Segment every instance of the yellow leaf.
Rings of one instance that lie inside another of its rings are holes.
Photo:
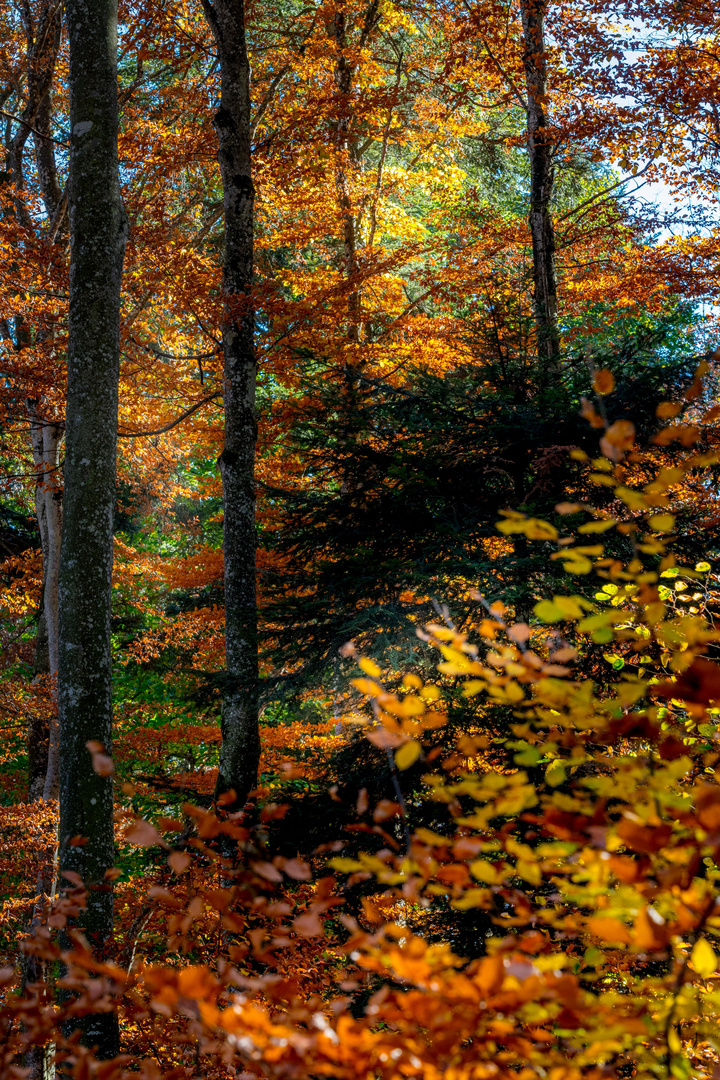
[[[617,524],[614,519],[606,520],[597,520],[586,523],[578,528],[578,533],[601,533],[606,531],[613,527]]]
[[[616,496],[622,500],[631,510],[641,510],[646,508],[648,504],[645,497],[642,493],[624,486],[618,486],[615,491]]]
[[[550,786],[555,787],[563,783],[566,778],[566,771],[562,763],[554,760],[547,768],[545,774],[546,781]]]
[[[548,600],[544,600],[537,603],[533,609],[535,615],[544,622],[549,623],[557,622],[562,620],[566,617],[563,611],[559,606]]]
[[[362,869],[362,864],[353,859],[342,857],[339,857],[329,860],[328,866],[342,873],[351,873],[356,871]]]
[[[649,519],[650,526],[654,531],[663,532],[669,532],[674,528],[675,522],[675,516],[667,512],[662,514],[654,514]]]
[[[358,661],[358,665],[364,673],[372,678],[379,678],[381,675],[381,669],[372,659],[365,657],[361,657]]]
[[[362,693],[370,697],[374,697],[383,693],[382,687],[370,679],[353,679],[350,683]]]
[[[395,754],[395,762],[398,769],[405,770],[412,766],[421,754],[422,747],[418,742],[411,740],[399,747]]]
[[[660,419],[668,419],[677,416],[681,410],[682,406],[681,403],[673,402],[661,402],[656,409],[656,416]]]
[[[542,881],[542,873],[540,867],[537,863],[521,860],[516,863],[516,871],[519,877],[534,885],[540,885]]]
[[[693,947],[690,958],[693,967],[698,974],[703,978],[708,978],[715,973],[717,966],[717,957],[715,951],[705,938],[701,938],[696,941]]]
[[[475,878],[488,884],[494,884],[503,879],[497,869],[492,863],[484,860],[475,860],[469,867],[470,871]]]
[[[545,521],[538,519],[532,518],[527,521],[525,531],[526,536],[530,539],[546,540],[554,540],[558,538],[558,531],[553,525]]]
[[[508,700],[513,703],[516,703],[524,699],[524,693],[518,684],[513,682],[508,682],[504,688],[505,694]]]

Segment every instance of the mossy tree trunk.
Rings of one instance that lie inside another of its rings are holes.
[[[69,174],[70,282],[64,514],[59,577],[59,655],[60,783],[59,865],[61,887],[67,885],[66,872],[79,875],[88,890],[87,906],[76,921],[96,952],[102,956],[113,931],[113,892],[105,873],[114,865],[112,780],[94,773],[87,742],[94,739],[111,749],[112,707],[110,620],[118,397],[120,291],[127,225],[120,191],[117,144],[118,122],[117,85],[117,0],[65,0],[69,38],[70,138]],[[117,1015],[98,1013],[81,1019],[83,1043],[96,1046],[103,1059],[117,1054],[119,1045]]]
[[[255,325],[253,303],[254,191],[252,168],[250,69],[246,42],[244,0],[202,0],[205,13],[215,39],[221,75],[221,104],[213,120],[219,141],[218,157],[223,185],[225,238],[223,276],[224,311],[223,330],[224,366],[224,447],[220,459],[223,488],[226,682],[222,716],[222,743],[216,794],[230,811],[240,809],[256,783],[260,751],[258,720],[258,661],[256,572],[255,489],[254,471],[256,434],[255,399],[256,380]]]
[[[521,0],[521,7],[527,99],[527,128],[530,171],[530,197],[529,222],[532,244],[533,268],[533,301],[539,361],[546,378],[558,370],[560,348],[557,307],[556,242],[551,207],[555,176],[553,140],[549,126],[547,59],[545,36],[546,0]]]

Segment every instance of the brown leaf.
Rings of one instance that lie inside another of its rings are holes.
[[[312,911],[299,916],[293,920],[292,925],[293,929],[302,937],[315,937],[323,935],[323,925],[317,913]]]
[[[380,822],[395,816],[399,815],[402,811],[400,804],[394,801],[382,799],[377,804],[373,812],[373,821]]]
[[[175,851],[169,855],[167,860],[168,864],[176,875],[182,874],[187,870],[191,862],[191,857],[187,852]]]
[[[307,881],[311,879],[311,870],[308,864],[297,858],[285,860],[283,868],[285,873],[290,877],[296,880]]]
[[[660,850],[668,841],[672,834],[672,827],[668,824],[662,824],[655,826],[644,825],[624,817],[617,829],[618,836],[623,840],[627,847],[639,852],[651,854]]]
[[[266,862],[253,862],[251,865],[256,874],[268,881],[273,882],[282,882],[282,876],[279,870],[272,863]]]
[[[96,774],[102,777],[109,777],[114,771],[114,765],[110,756],[106,754],[103,744],[95,740],[91,740],[86,743],[86,747],[90,752],[92,759],[92,767]]]
[[[156,828],[144,819],[137,819],[125,834],[125,840],[129,843],[139,846],[150,847],[150,846],[159,845],[164,847],[168,846]]]
[[[709,784],[701,784],[695,796],[695,804],[697,808],[699,820],[704,829],[710,832],[714,832],[720,829],[720,788]]]
[[[657,697],[672,698],[690,703],[706,705],[720,699],[720,665],[699,656],[693,661],[692,665],[673,682],[666,681],[651,688],[651,692]]]

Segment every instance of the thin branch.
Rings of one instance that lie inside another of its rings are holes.
[[[33,134],[38,137],[52,142],[69,150],[69,145],[62,141],[39,131],[29,123],[21,118],[4,110],[0,109],[0,114],[8,119],[16,122]]]
[[[370,229],[367,246],[372,252],[377,224],[377,208],[382,189],[383,173],[393,113],[397,103],[402,73],[403,52],[401,50],[397,62],[395,86],[392,99],[388,109],[388,114],[383,134],[382,148],[378,166],[376,184],[370,215]]]
[[[117,433],[119,438],[138,438],[155,436],[166,433],[186,419],[203,406],[213,400],[222,396],[222,392],[218,391],[195,403],[186,410],[175,419],[158,429],[147,431],[128,432],[120,431]]]

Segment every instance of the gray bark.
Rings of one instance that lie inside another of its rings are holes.
[[[38,631],[38,639],[42,630],[47,650],[47,667],[54,706],[57,700],[58,644],[58,581],[62,523],[62,487],[59,477],[59,454],[63,433],[62,426],[44,417],[35,404],[30,406],[30,430],[36,474],[35,505],[40,532],[43,561],[43,604],[41,624]],[[46,769],[40,794],[46,800],[58,798],[59,733],[56,707],[52,708],[49,725]],[[35,756],[31,747],[31,757]]]
[[[117,0],[65,0],[69,40],[70,136],[69,175],[70,269],[64,513],[59,576],[59,653],[60,785],[59,866],[61,888],[66,871],[80,875],[88,891],[87,906],[77,922],[97,954],[102,956],[111,937],[113,922],[113,886],[104,876],[114,863],[112,780],[95,774],[86,742],[95,739],[111,751],[112,705],[110,625],[119,366],[120,292],[127,224],[120,191],[117,144],[118,122],[117,83]],[[102,1059],[116,1055],[119,1044],[116,1014],[94,1014],[79,1021],[85,1045],[96,1045]],[[72,842],[78,835],[88,840],[82,846]]]
[[[554,227],[550,208],[555,176],[552,138],[548,128],[547,85],[547,62],[544,26],[548,0],[520,0],[524,45],[524,64],[526,77],[528,148],[530,164],[530,198],[529,223],[532,241],[534,298],[534,311],[539,359],[542,371],[547,375],[558,368],[560,351],[557,309],[556,249]]]
[[[50,714],[44,711],[31,714],[28,725],[28,801],[32,802],[42,799],[47,773]],[[49,676],[48,639],[43,605],[39,614],[35,650],[33,682]]]
[[[250,69],[246,43],[244,0],[203,0],[204,10],[215,40],[221,75],[221,101],[214,122],[219,144],[218,157],[223,185],[225,238],[223,277],[224,312],[223,325],[224,371],[224,446],[220,459],[223,486],[226,686],[223,699],[222,738],[216,798],[224,797],[227,810],[240,810],[257,781],[260,747],[258,720],[258,673],[255,501],[254,469],[256,434],[255,403],[256,371],[253,299],[254,187],[252,179]]]
[[[21,122],[9,147],[9,162],[15,195],[15,208],[18,219],[26,228],[32,229],[32,222],[24,201],[23,194],[25,186],[23,164],[24,148],[32,128],[42,133],[49,132],[51,109],[50,93],[60,44],[62,20],[62,5],[52,0],[45,0],[34,14],[29,4],[19,5],[26,39],[27,99],[21,115]],[[47,140],[35,137],[38,176],[46,208],[57,188],[57,183],[52,146]],[[37,159],[38,142],[46,143]]]
[[[37,476],[35,503],[43,558],[43,609],[39,618],[35,663],[35,677],[50,676],[52,691],[52,716],[34,716],[28,729],[28,783],[30,800],[57,795],[57,768],[47,789],[48,728],[54,727],[55,761],[57,765],[57,732],[55,683],[57,672],[57,574],[60,542],[61,490],[57,473],[57,451],[62,430],[50,421],[47,426],[36,400],[27,400],[30,423],[30,436]],[[19,125],[8,145],[7,163],[14,189],[14,217],[23,228],[34,232],[34,225],[27,211],[24,198],[25,185],[24,150],[32,128],[37,175],[49,222],[55,216],[62,199],[58,181],[53,141],[49,138],[52,115],[51,91],[61,38],[62,6],[54,0],[44,0],[38,5],[21,4],[19,9],[26,40],[26,96]],[[30,327],[24,319],[17,319],[14,347],[20,353],[33,339]],[[45,331],[42,327],[35,329],[35,342],[42,341]]]
[[[358,268],[356,226],[348,175],[348,168],[355,155],[355,149],[351,135],[352,102],[351,98],[356,65],[348,58],[347,14],[343,6],[338,4],[329,28],[336,47],[335,77],[337,113],[334,130],[335,168],[335,187],[342,220],[343,265],[347,286],[347,337],[349,342],[358,343],[360,339],[362,312],[361,296],[357,280]],[[379,0],[372,0],[365,12],[358,48],[363,48],[379,20]]]

